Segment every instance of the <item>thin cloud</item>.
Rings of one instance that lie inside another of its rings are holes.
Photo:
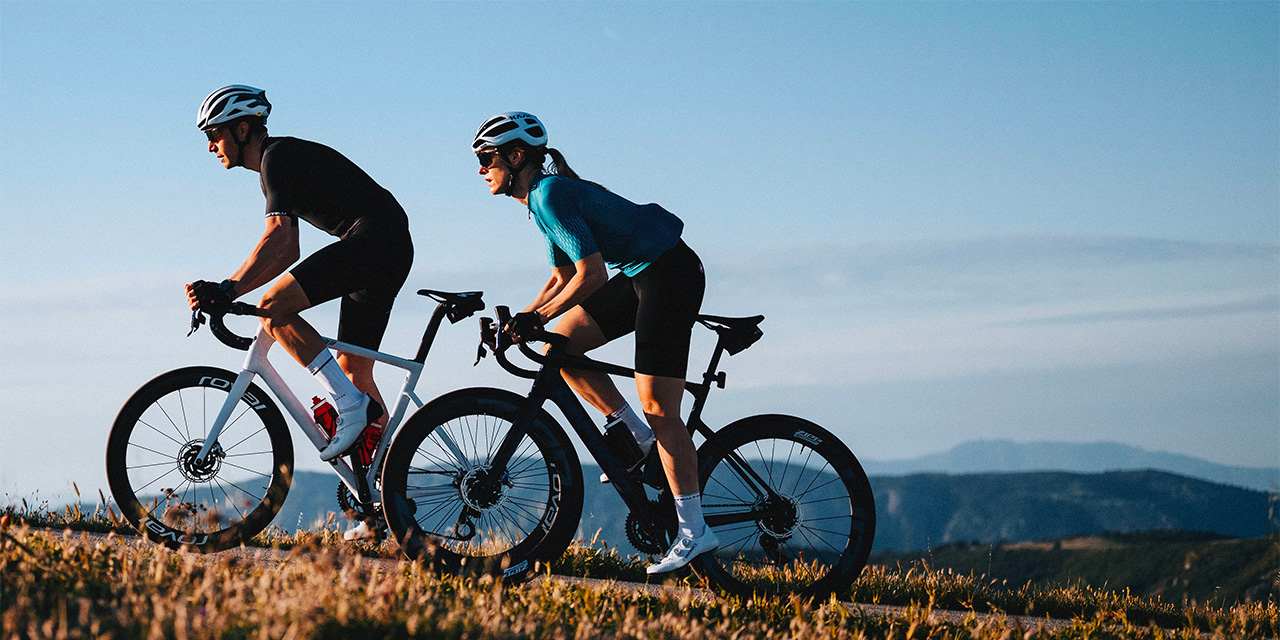
[[[1000,323],[1000,326],[1045,326],[1113,322],[1179,319],[1280,311],[1280,296],[1270,295],[1236,302],[1125,310],[1067,314]]]

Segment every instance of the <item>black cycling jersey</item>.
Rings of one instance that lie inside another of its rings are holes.
[[[332,148],[313,142],[290,137],[269,137],[264,140],[260,173],[263,192],[266,197],[266,214],[284,214],[300,218],[331,235],[344,237],[355,228],[371,227],[387,231],[407,229],[407,216],[392,194],[378,184],[354,163]]]
[[[293,137],[265,138],[260,172],[262,188],[267,201],[267,215],[286,215],[302,219],[339,239],[298,263],[290,271],[312,306],[342,297],[337,340],[377,350],[387,326],[392,305],[412,266],[413,250],[406,214],[394,197],[345,156],[327,146]]]

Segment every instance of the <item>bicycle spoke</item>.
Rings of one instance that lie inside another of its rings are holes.
[[[171,441],[180,446],[182,446],[186,443],[175,439],[161,431],[149,423],[141,419],[139,419],[138,423],[146,426],[161,436]]]

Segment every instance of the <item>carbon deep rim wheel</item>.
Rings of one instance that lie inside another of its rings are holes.
[[[720,548],[695,560],[695,569],[729,592],[740,595],[767,594],[822,598],[848,587],[864,568],[875,533],[875,510],[870,485],[859,462],[844,444],[820,426],[792,416],[767,415],[748,417],[725,427],[699,449],[703,515],[720,540]],[[734,451],[773,492],[764,491],[728,457],[727,451]]]
[[[489,463],[512,424],[521,396],[500,389],[463,389],[437,398],[415,413],[398,432],[388,453],[382,474],[383,508],[391,534],[409,558],[428,560],[440,569],[454,573],[489,573],[515,582],[529,577],[537,561],[550,561],[564,552],[576,531],[583,503],[582,472],[571,440],[544,410],[520,443],[507,469],[495,470]]]
[[[170,547],[214,552],[242,545],[268,526],[283,503],[292,479],[293,453],[289,432],[280,412],[259,386],[251,385],[237,403],[213,450],[205,460],[196,459],[209,430],[225,401],[237,374],[214,367],[190,367],[161,374],[134,393],[118,414],[108,439],[106,465],[109,486],[123,517],[152,540]]]

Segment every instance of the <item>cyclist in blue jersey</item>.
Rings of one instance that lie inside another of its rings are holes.
[[[257,172],[266,198],[266,231],[243,265],[219,284],[203,280],[186,286],[190,308],[226,309],[234,298],[275,280],[257,305],[263,310],[262,327],[317,378],[332,397],[339,416],[331,442],[320,452],[322,460],[331,460],[349,451],[368,424],[383,419],[383,403],[372,376],[374,360],[343,353],[335,358],[318,332],[297,314],[310,307],[342,297],[337,339],[376,351],[385,331],[394,299],[407,278],[413,255],[407,216],[393,196],[348,159],[329,147],[296,138],[268,137],[265,123],[270,110],[264,91],[243,85],[230,85],[210,93],[199,108],[197,126],[208,135],[208,149],[229,169],[238,166]],[[338,239],[287,270],[299,257],[299,218]]]
[[[619,420],[627,425],[645,454],[657,443],[666,477],[674,493],[680,532],[666,555],[646,570],[653,575],[683,567],[698,555],[717,549],[719,541],[703,521],[695,447],[680,414],[692,330],[703,298],[705,279],[700,258],[681,240],[682,221],[656,204],[638,205],[576,175],[558,150],[547,147],[546,130],[535,115],[510,111],[484,121],[472,144],[491,194],[510,196],[526,206],[544,237],[553,273],[529,307],[513,318],[507,330],[518,336],[559,316],[554,332],[568,337],[567,352],[577,356],[634,331],[636,383],[645,419],[638,418],[607,374],[566,369],[562,372],[570,387],[608,417],[607,428]],[[619,272],[610,278],[609,268]]]

